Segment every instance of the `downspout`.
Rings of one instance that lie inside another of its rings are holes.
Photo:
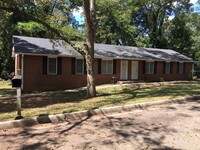
[[[21,70],[22,82],[22,86],[21,87],[23,91],[24,85],[24,54],[22,54],[21,64],[22,66],[21,65]]]

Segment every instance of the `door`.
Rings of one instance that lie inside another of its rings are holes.
[[[128,78],[128,61],[121,61],[121,66],[120,79],[123,80],[127,80]]]
[[[137,80],[138,78],[138,61],[132,61],[131,66],[131,79],[133,80]]]

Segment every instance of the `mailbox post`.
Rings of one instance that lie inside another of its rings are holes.
[[[12,78],[12,87],[15,88],[16,88],[17,92],[17,115],[16,119],[20,119],[23,118],[21,114],[21,85],[22,81],[20,80],[22,80],[22,76],[17,76],[19,75],[15,76]]]
[[[17,116],[20,117],[21,117],[21,88],[17,88]]]

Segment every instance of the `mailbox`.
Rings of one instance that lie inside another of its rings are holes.
[[[22,81],[22,76],[17,75],[13,77],[12,80],[12,87],[17,87],[17,88],[21,87]]]

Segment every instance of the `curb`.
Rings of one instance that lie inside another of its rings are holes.
[[[40,124],[49,123],[57,123],[67,121],[72,121],[85,118],[83,117],[88,117],[100,115],[104,115],[114,113],[118,113],[130,111],[138,109],[143,109],[148,107],[153,106],[164,104],[179,103],[186,101],[200,100],[200,95],[196,95],[198,96],[192,96],[181,98],[166,100],[159,101],[155,102],[148,102],[136,104],[126,105],[124,106],[110,107],[99,109],[94,109],[83,111],[75,112],[71,113],[59,114],[55,115],[43,116],[33,118],[29,118],[18,120],[8,121],[4,122],[0,122],[0,130],[9,129],[14,128],[27,127]]]

